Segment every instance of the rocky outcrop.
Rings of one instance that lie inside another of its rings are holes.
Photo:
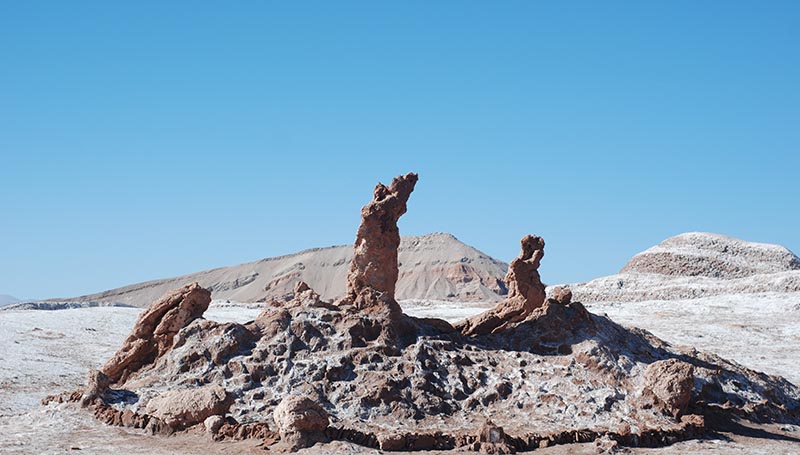
[[[152,305],[139,316],[130,335],[126,339],[118,352],[103,366],[102,371],[109,379],[111,383],[123,382],[130,374],[137,371],[143,366],[154,362],[172,347],[174,336],[191,322],[202,316],[211,301],[210,292],[196,283],[185,286],[166,295]]]
[[[347,287],[346,300],[355,304],[359,309],[363,310],[389,313],[393,318],[397,318],[402,312],[395,300],[395,288],[398,277],[398,248],[400,244],[400,237],[397,222],[407,209],[407,202],[418,179],[417,174],[410,173],[393,179],[389,187],[378,183],[373,192],[373,200],[361,209],[361,223],[357,232],[353,257],[347,279]]]
[[[274,412],[274,419],[279,430],[281,441],[289,450],[294,451],[298,449],[311,446],[326,439],[325,431],[329,423],[329,418],[327,413],[319,404],[307,397],[295,394],[290,394],[279,403]]]
[[[209,417],[224,414],[232,403],[232,398],[224,388],[218,385],[208,385],[203,387],[169,391],[149,400],[146,409],[147,413],[160,419],[173,429],[183,429],[204,421]]]
[[[85,396],[96,396],[90,407],[100,421],[143,429],[161,435],[190,428],[210,434],[214,440],[260,438],[264,445],[280,444],[292,451],[326,440],[344,440],[383,450],[438,450],[468,447],[488,453],[504,453],[607,438],[624,445],[660,446],[703,434],[706,410],[762,421],[800,423],[800,389],[782,379],[764,375],[708,354],[678,350],[646,332],[625,328],[604,317],[593,315],[564,291],[547,300],[537,271],[545,243],[537,236],[524,237],[520,256],[511,264],[507,279],[509,298],[496,308],[464,324],[458,332],[442,320],[412,318],[399,312],[386,276],[396,276],[396,224],[417,177],[412,174],[396,179],[390,187],[377,186],[374,202],[366,206],[355,249],[361,249],[347,285],[352,295],[332,305],[304,283],[297,283],[290,301],[271,304],[250,324],[218,323],[200,318],[209,298],[196,284],[164,297],[145,312],[106,372],[114,380],[107,389],[99,376],[87,390],[48,399],[77,402]],[[379,263],[391,270],[375,269]]]
[[[492,309],[468,319],[456,326],[463,334],[469,336],[484,335],[508,329],[529,317],[535,309],[540,307],[544,304],[546,296],[545,287],[542,283],[538,270],[541,260],[544,255],[544,241],[540,236],[527,235],[521,239],[521,254],[512,261],[505,279],[508,290],[508,298],[498,304]]]

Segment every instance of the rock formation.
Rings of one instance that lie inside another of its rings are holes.
[[[291,302],[267,307],[249,324],[212,322],[200,317],[208,304],[208,292],[192,284],[162,298],[143,313],[123,347],[103,369],[109,384],[98,374],[91,375],[87,389],[49,398],[45,401],[87,402],[95,417],[108,424],[143,428],[156,435],[186,430],[208,433],[213,440],[258,438],[277,449],[294,450],[325,441],[343,440],[383,450],[421,450],[471,448],[488,453],[509,453],[568,443],[602,440],[599,445],[659,446],[704,434],[704,414],[717,413],[760,421],[800,423],[800,390],[785,380],[752,371],[713,355],[676,349],[646,332],[622,327],[606,317],[593,315],[563,292],[555,299],[546,299],[537,269],[545,246],[540,237],[525,236],[521,253],[508,272],[509,299],[475,320],[466,321],[459,333],[442,320],[409,318],[395,307],[391,277],[396,277],[397,220],[417,177],[412,174],[396,179],[390,187],[377,186],[374,202],[365,207],[356,245],[358,259],[348,279],[350,297],[331,305],[303,283],[297,285]],[[403,336],[392,336],[402,324]]]
[[[524,320],[532,314],[533,310],[542,306],[546,298],[545,287],[542,283],[537,269],[544,254],[544,240],[540,237],[532,235],[527,235],[521,239],[521,254],[512,261],[505,279],[508,290],[508,298],[498,304],[492,309],[468,319],[456,327],[465,335],[483,335],[504,330]]]
[[[126,339],[120,349],[105,365],[102,370],[112,383],[124,381],[127,376],[145,365],[152,363],[166,352],[172,348],[174,336],[191,322],[202,316],[211,301],[210,292],[194,282],[166,295],[152,305],[139,316],[130,335]]]
[[[397,222],[407,209],[407,201],[418,179],[417,174],[410,173],[393,179],[389,188],[379,182],[373,192],[373,200],[361,209],[361,223],[357,231],[353,257],[347,279],[347,289],[346,300],[355,304],[359,309],[380,312],[387,312],[395,319],[403,312],[395,300],[394,292],[398,276],[398,248],[400,244],[400,237]]]

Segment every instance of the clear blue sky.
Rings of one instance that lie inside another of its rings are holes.
[[[445,231],[499,259],[510,260],[518,253],[518,239],[527,232],[544,235],[548,247],[541,271],[546,282],[574,282],[616,272],[630,256],[674,234],[701,229],[800,249],[798,226],[800,115],[800,1],[541,2],[234,2],[230,5],[190,2],[2,2],[0,15],[0,292],[24,298],[66,296],[353,240],[361,206],[369,200],[374,182],[414,170],[421,178],[400,227],[403,235]]]

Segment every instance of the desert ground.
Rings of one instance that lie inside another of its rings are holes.
[[[5,454],[57,454],[68,453],[107,454],[110,449],[119,454],[157,454],[264,453],[264,448],[254,441],[212,443],[205,434],[194,435],[152,436],[138,430],[107,426],[94,419],[90,414],[67,404],[41,406],[39,401],[47,395],[81,386],[89,368],[98,368],[121,344],[141,310],[121,307],[94,307],[51,311],[39,310],[0,311],[0,451]],[[590,311],[607,313],[611,318],[625,324],[635,324],[674,344],[686,344],[736,360],[746,366],[784,376],[796,383],[800,381],[800,363],[794,361],[800,354],[800,294],[792,294],[712,297],[699,300],[590,304]],[[800,427],[789,425],[770,425],[749,430],[745,427],[658,449],[625,449],[628,453],[655,454],[677,453],[692,454],[783,454],[800,453]],[[476,304],[412,300],[402,302],[406,313],[428,317],[437,316],[453,321],[484,310]],[[255,318],[260,311],[257,305],[215,301],[206,314],[210,320],[246,322]],[[305,449],[300,453],[380,453],[356,445],[339,442],[327,446]],[[597,453],[596,444],[576,444],[542,449],[538,453]]]

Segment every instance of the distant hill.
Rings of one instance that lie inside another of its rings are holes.
[[[649,249],[634,256],[618,274],[571,286],[575,298],[584,302],[666,300],[690,299],[716,295],[776,292],[800,292],[800,258],[783,246],[772,244],[750,242],[722,235],[710,233],[692,232],[672,237]]]
[[[18,299],[12,296],[3,294],[0,294],[0,307],[20,302],[20,299]]]
[[[328,300],[344,295],[346,278],[353,249],[351,245],[312,249],[289,255],[263,259],[259,261],[204,271],[182,276],[144,282],[81,297],[53,299],[49,301],[94,302],[102,304],[120,304],[144,307],[168,291],[194,281],[211,290],[213,299],[243,302],[253,302],[284,298],[292,292],[296,281],[303,280]],[[492,258],[446,233],[437,233],[415,237],[403,237],[399,250],[400,274],[396,290],[397,299],[420,299],[462,301],[498,301],[507,293],[503,280],[507,267],[506,263]]]

